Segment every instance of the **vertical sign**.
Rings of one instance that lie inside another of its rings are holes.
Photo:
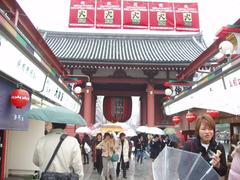
[[[100,0],[102,1],[97,1],[96,18],[96,27],[99,28],[121,28],[121,0]]]
[[[174,30],[174,16],[173,3],[161,2],[149,2],[150,21],[150,30]]]
[[[93,0],[71,0],[70,9],[69,26],[70,27],[84,27],[89,28],[94,27],[95,5],[95,1]]]
[[[174,3],[175,14],[176,20],[176,31],[186,31],[199,32],[199,21],[198,8],[198,4],[196,3]]]
[[[123,28],[126,29],[147,29],[148,27],[148,2],[136,1],[124,1],[123,7],[124,9],[124,21]]]
[[[14,85],[7,81],[1,78],[0,81],[0,129],[22,130],[27,130],[29,122],[27,116],[27,112],[29,111],[31,103],[31,100],[28,105],[23,108],[19,109],[12,105],[10,101],[10,98],[12,90],[16,88],[16,85]]]

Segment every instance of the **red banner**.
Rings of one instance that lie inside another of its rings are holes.
[[[147,29],[148,27],[148,2],[132,1],[124,1],[124,6],[123,4],[124,12],[124,21],[123,28],[126,29]]]
[[[97,1],[96,21],[96,27],[99,28],[121,28],[121,0],[100,0],[102,1]]]
[[[199,32],[199,21],[198,8],[198,4],[196,3],[174,3],[175,12],[176,22],[176,31],[188,31]]]
[[[93,0],[71,0],[70,11],[69,23],[69,27],[84,27],[88,28],[90,27],[94,27],[94,23],[95,7],[95,1]]]
[[[153,30],[174,30],[174,16],[173,3],[161,2],[149,2],[150,21],[150,29]]]

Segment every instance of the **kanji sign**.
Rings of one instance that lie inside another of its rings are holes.
[[[69,23],[69,27],[85,27],[87,28],[94,27],[95,5],[95,1],[93,0],[71,0],[70,11]]]
[[[189,31],[198,32],[199,30],[199,20],[198,11],[198,7],[197,3],[174,3],[175,10],[176,24],[176,30],[179,31]]]
[[[96,22],[96,27],[99,28],[121,28],[121,0],[100,0],[102,1],[97,1],[97,8],[96,13],[97,11]]]
[[[124,6],[124,21],[123,28],[128,29],[147,29],[148,27],[148,4],[147,2],[137,1],[124,1],[123,8]]]
[[[153,30],[174,30],[174,18],[173,3],[161,2],[149,2],[150,23],[150,29]]]

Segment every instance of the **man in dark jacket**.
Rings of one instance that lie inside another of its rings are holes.
[[[159,135],[154,135],[154,137],[152,141],[150,143],[150,158],[152,158],[154,160],[162,150],[163,149],[165,144],[163,143],[165,142],[161,141]]]

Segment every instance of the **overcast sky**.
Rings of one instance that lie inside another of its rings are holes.
[[[70,0],[17,0],[20,5],[36,27],[39,29],[59,31],[83,31],[92,32],[90,31],[99,32],[104,32],[129,33],[149,33],[153,34],[155,33],[159,34],[170,33],[177,33],[175,32],[164,32],[154,31],[132,30],[111,30],[103,29],[105,30],[92,29],[68,28],[69,14],[70,4]],[[240,0],[226,0],[228,1],[220,0],[172,0],[166,2],[170,2],[197,2],[199,8],[200,28],[206,42],[209,46],[213,42],[215,35],[220,28],[228,24],[233,24],[240,16],[239,8],[240,6]]]

